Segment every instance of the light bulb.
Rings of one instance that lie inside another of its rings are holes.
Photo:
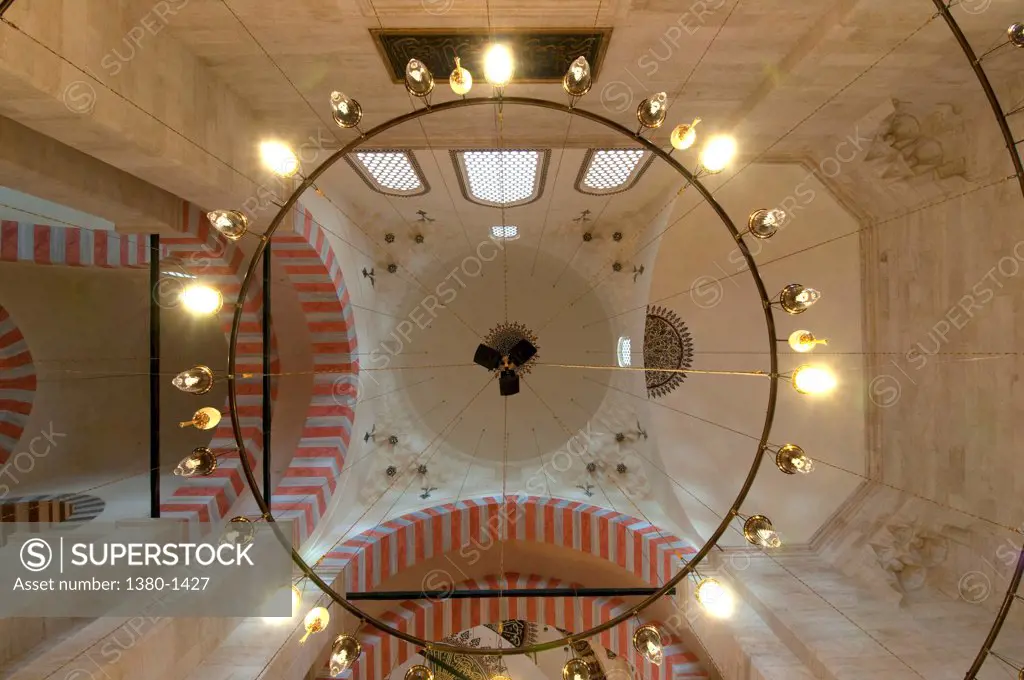
[[[588,62],[585,57],[581,56],[573,61],[563,79],[563,88],[571,97],[580,97],[588,93],[592,86],[592,81],[591,70]]]
[[[797,368],[792,377],[792,384],[797,391],[803,394],[823,394],[832,391],[838,382],[832,372],[825,368],[805,365]]]
[[[786,219],[786,215],[784,211],[777,209],[770,210],[764,209],[760,209],[753,212],[748,219],[748,229],[752,235],[760,239],[767,239],[774,235],[782,225]]]
[[[455,68],[450,75],[449,82],[451,88],[456,95],[464,96],[471,90],[473,83],[472,75],[468,70],[462,67],[459,57],[455,57]]]
[[[432,75],[423,63],[416,59],[410,59],[407,65],[405,83],[407,90],[416,97],[425,97],[431,93],[434,87],[434,80]]]
[[[753,515],[745,521],[743,529],[743,534],[746,540],[752,544],[768,548],[776,548],[780,547],[782,543],[771,522],[768,518],[762,515]]]
[[[434,674],[430,668],[421,664],[417,664],[410,667],[404,676],[404,680],[434,680]]]
[[[798,330],[789,335],[788,342],[789,346],[795,351],[799,353],[805,353],[810,352],[818,345],[828,345],[828,339],[817,339],[811,331],[802,330]]]
[[[493,44],[487,51],[484,58],[484,74],[487,82],[497,88],[503,88],[510,82],[514,72],[514,63],[512,54],[506,46],[499,44]]]
[[[331,676],[337,676],[349,669],[361,654],[361,645],[358,640],[351,636],[343,633],[336,638],[332,644],[331,656],[329,662]]]
[[[725,135],[718,135],[709,139],[702,150],[700,158],[700,164],[705,171],[712,174],[720,173],[733,159],[737,151],[737,144],[733,137]]]
[[[185,309],[194,315],[211,315],[220,311],[223,307],[224,302],[223,295],[216,289],[203,284],[194,283],[185,287],[182,291],[180,297],[180,302]]]
[[[633,645],[635,650],[653,664],[660,666],[663,661],[663,646],[660,633],[655,626],[649,624],[640,627],[634,632],[633,639]]]
[[[352,128],[357,126],[361,120],[362,112],[360,104],[355,100],[348,97],[341,92],[335,91],[331,93],[330,99],[332,111],[332,116],[337,124],[343,128]]]
[[[670,136],[670,141],[673,147],[677,150],[686,150],[693,146],[696,140],[696,126],[701,122],[701,118],[695,118],[691,123],[678,125],[672,132]]]
[[[821,297],[821,293],[813,288],[808,288],[800,284],[789,284],[779,293],[779,301],[782,308],[789,314],[798,314],[803,312],[818,301]]]
[[[329,622],[330,616],[328,610],[322,607],[315,607],[309,611],[304,619],[305,634],[300,640],[300,644],[305,642],[309,636],[325,629]]]
[[[215,428],[220,422],[222,418],[220,411],[213,407],[205,407],[196,411],[191,420],[180,422],[179,426],[183,428],[191,426],[203,430],[207,430]]]
[[[198,447],[188,456],[179,462],[174,471],[174,475],[189,478],[195,476],[208,476],[214,472],[217,468],[217,460],[216,456],[209,448],[203,447]]]
[[[243,546],[248,545],[253,542],[255,536],[256,528],[254,524],[247,518],[243,516],[239,516],[231,519],[225,531],[221,537],[220,542],[223,545]]]
[[[563,667],[562,676],[563,680],[590,680],[591,676],[590,667],[584,660],[577,658],[571,658]]]
[[[695,597],[699,605],[711,616],[717,618],[728,618],[733,614],[735,605],[733,594],[718,581],[711,578],[705,578],[699,582],[695,591]]]
[[[248,219],[243,213],[233,210],[215,210],[207,213],[207,218],[213,227],[224,236],[230,240],[235,241],[241,238],[247,230],[248,226]]]
[[[780,448],[776,455],[776,463],[780,470],[787,474],[807,474],[813,471],[814,467],[813,460],[807,457],[803,449],[798,446],[791,444],[786,444]]]
[[[260,146],[260,152],[263,163],[273,173],[284,178],[291,177],[297,173],[300,167],[298,157],[287,145],[277,141],[265,141]]]
[[[667,114],[667,94],[664,92],[659,92],[651,97],[642,101],[638,107],[637,112],[637,117],[642,127],[649,128],[659,128],[663,123]]]
[[[1007,30],[1009,40],[1018,48],[1024,48],[1024,24],[1020,23],[1014,23]]]
[[[214,386],[214,377],[212,371],[207,367],[202,365],[198,365],[180,373],[172,379],[172,385],[179,390],[183,392],[200,395],[209,391]]]

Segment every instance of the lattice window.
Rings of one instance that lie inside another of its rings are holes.
[[[634,185],[654,157],[642,149],[605,149],[603,150],[589,150],[584,160],[576,184],[576,189],[583,193],[599,195],[616,193],[627,190]]]
[[[507,240],[517,239],[519,236],[518,227],[513,225],[507,225],[503,226],[492,226],[491,231],[492,237],[496,239]]]
[[[627,367],[631,366],[631,338],[623,336],[618,341],[617,353],[618,365],[621,367]]]
[[[505,150],[472,150],[453,152],[453,159],[459,174],[460,185],[467,200],[484,205],[507,207],[528,204],[538,199],[542,193],[549,151],[509,149]]]
[[[426,193],[429,187],[412,153],[406,150],[382,150],[378,151],[363,151],[350,154],[347,160],[370,187],[381,193],[398,196],[414,196]]]

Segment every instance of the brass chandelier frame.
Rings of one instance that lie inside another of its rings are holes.
[[[776,330],[773,308],[774,295],[769,295],[760,275],[757,264],[732,219],[696,175],[690,171],[659,146],[632,130],[598,114],[569,105],[537,98],[505,96],[499,92],[495,95],[452,100],[424,107],[387,120],[350,141],[307,174],[279,210],[260,240],[246,270],[239,292],[230,331],[227,374],[234,377],[237,368],[238,344],[243,309],[242,304],[257,273],[257,268],[277,229],[305,191],[315,187],[316,180],[331,167],[366,142],[394,127],[430,115],[477,106],[521,106],[553,110],[596,123],[625,136],[665,162],[699,192],[716,213],[742,253],[760,299],[765,320],[770,372],[764,375],[770,379],[769,395],[762,433],[750,468],[731,506],[704,545],[688,560],[684,561],[683,567],[656,591],[618,615],[593,627],[553,640],[517,648],[470,648],[426,639],[404,632],[369,614],[347,600],[320,577],[291,544],[291,540],[278,526],[257,481],[247,455],[239,456],[247,484],[263,516],[304,576],[341,607],[358,619],[382,632],[429,651],[476,655],[499,656],[538,653],[590,638],[627,621],[666,595],[691,573],[717,544],[737,516],[754,482],[764,456],[776,411],[779,380]],[[237,384],[229,379],[228,398],[234,437],[241,455],[246,451],[238,410]]]

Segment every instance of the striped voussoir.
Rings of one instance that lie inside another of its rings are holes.
[[[428,640],[439,640],[464,630],[509,619],[519,619],[571,631],[589,628],[628,610],[629,605],[619,598],[590,597],[573,597],[458,599],[421,599],[404,601],[379,617],[397,629]],[[707,673],[694,653],[688,650],[675,634],[664,625],[659,626],[662,636],[665,657],[662,666],[652,664],[636,652],[631,642],[633,631],[641,624],[633,619],[599,635],[593,640],[625,659],[637,671],[636,676],[652,680],[673,680],[677,678],[708,678]],[[360,636],[364,652],[352,671],[352,680],[375,680],[386,678],[392,671],[420,652],[418,647],[379,632],[371,630]],[[579,586],[536,575],[507,574],[503,580],[493,576],[465,581],[455,586],[460,590],[480,590],[558,588]],[[320,677],[325,679],[331,677],[325,670]]]
[[[32,532],[48,528],[50,522],[61,522],[61,527],[72,527],[94,519],[102,513],[105,508],[105,501],[97,496],[86,494],[59,494],[26,496],[3,499],[0,503],[0,546],[5,545],[8,537],[13,531],[13,527],[9,528],[9,523],[18,523],[20,532]]]
[[[23,335],[6,309],[0,306],[0,466],[6,463],[20,440],[31,411],[37,384],[36,373],[28,345]]]
[[[55,226],[25,222],[1,221],[0,226],[0,261],[73,266],[91,266],[107,268],[139,268],[148,266],[149,258],[148,238],[144,235],[132,234],[119,234],[115,232],[82,228]]]
[[[299,299],[308,327],[315,369],[311,402],[308,409],[301,439],[284,475],[274,490],[272,508],[276,518],[293,520],[298,540],[306,540],[325,513],[343,468],[353,426],[358,370],[356,333],[350,299],[338,261],[323,231],[307,209],[297,204],[294,219],[295,234],[276,234],[272,242],[272,258],[282,265]]]
[[[210,224],[204,211],[184,201],[180,235],[161,238],[161,244],[166,246],[168,255],[181,263],[184,270],[202,282],[218,289],[227,301],[235,301],[240,290],[247,259],[241,250],[221,236]],[[260,319],[262,306],[261,282],[258,277],[249,288],[244,304],[238,343],[236,378],[240,424],[251,464],[256,468],[262,459],[262,328]],[[214,523],[224,519],[245,488],[243,472],[237,456],[220,458],[217,470],[211,476],[186,479],[173,478],[173,491],[160,508],[161,516],[178,519],[191,523]],[[225,404],[222,419],[209,444],[212,449],[236,449],[232,426],[232,419]],[[224,307],[219,316],[225,334],[229,335],[235,308],[233,304]],[[250,372],[252,377],[241,377]]]

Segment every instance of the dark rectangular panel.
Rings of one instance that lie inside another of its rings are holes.
[[[457,55],[463,66],[471,72],[475,83],[485,84],[483,74],[483,53],[492,42],[499,42],[509,47],[515,57],[515,72],[513,82],[560,82],[572,61],[579,56],[585,56],[590,64],[593,76],[596,81],[612,29],[567,29],[507,31],[497,33],[492,37],[486,29],[442,30],[416,29],[373,29],[372,33],[394,83],[404,82],[406,65],[410,59],[415,58],[423,62],[434,76],[439,85],[446,81],[454,67],[454,60]]]

